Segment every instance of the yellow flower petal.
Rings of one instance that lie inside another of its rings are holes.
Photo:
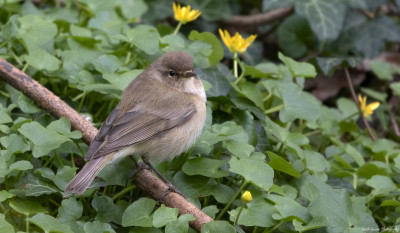
[[[252,196],[250,192],[248,191],[246,191],[242,194],[241,199],[244,203],[248,203],[252,201]]]
[[[239,52],[240,53],[244,53],[247,49],[254,41],[256,37],[256,35],[252,35],[249,37],[245,39],[244,39],[237,31],[233,37],[231,37],[227,30],[222,31],[222,29],[219,29],[219,33],[223,41],[226,46],[230,51],[230,52],[235,53]]]
[[[367,105],[366,102],[367,102],[367,98],[366,96],[362,97],[359,93],[358,98],[360,103],[360,107],[362,114],[366,117],[373,114],[374,110],[376,110],[380,105],[380,103],[378,102],[374,102],[370,104]]]
[[[185,24],[196,19],[197,18],[201,15],[201,12],[197,10],[191,10],[191,6],[190,5],[182,7],[180,4],[176,4],[174,1],[173,4],[174,18],[178,21],[183,24]]]

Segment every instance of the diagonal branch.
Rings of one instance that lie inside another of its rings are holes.
[[[2,79],[20,91],[33,100],[41,107],[57,118],[64,117],[69,119],[73,128],[82,132],[82,136],[84,141],[89,144],[96,135],[98,131],[91,123],[87,121],[76,111],[46,88],[18,69],[0,57],[0,78]],[[136,185],[146,192],[154,199],[166,204],[166,206],[179,209],[179,214],[191,214],[197,219],[189,223],[196,231],[200,232],[201,226],[208,222],[212,221],[212,219],[194,205],[188,201],[182,196],[174,192],[170,192],[165,195],[169,188],[164,182],[159,179],[148,170],[144,168],[136,177],[135,181]]]

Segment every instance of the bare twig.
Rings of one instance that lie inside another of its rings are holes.
[[[360,112],[361,112],[361,107],[354,89],[349,72],[347,68],[344,69],[346,78],[348,82],[349,87],[354,101],[356,104],[356,105]],[[368,122],[367,121],[364,115],[362,113],[360,114],[364,124],[367,129],[372,140],[375,141],[376,139],[374,134],[373,134]]]
[[[268,23],[275,20],[287,17],[288,15],[292,14],[293,10],[293,7],[284,7],[286,8],[281,8],[274,10],[268,12],[251,15],[245,16],[233,16],[232,18],[223,20],[221,21],[223,24],[227,24],[233,26],[243,27],[250,26],[256,26]]]
[[[400,137],[400,131],[398,125],[396,121],[395,115],[391,112],[390,113],[390,118],[393,129],[394,132],[396,136]]]
[[[90,143],[97,133],[98,131],[91,123],[86,120],[67,104],[39,83],[0,57],[0,78],[22,92],[37,103],[37,104],[57,118],[64,117],[69,119],[73,128],[82,132],[82,137],[86,143]],[[208,222],[213,221],[210,217],[196,207],[179,194],[171,192],[163,196],[162,194],[166,192],[169,188],[166,184],[146,169],[145,169],[137,175],[134,182],[139,187],[150,195],[154,199],[166,204],[167,206],[179,209],[180,214],[191,214],[197,219],[189,223],[196,231],[200,232],[201,226]]]

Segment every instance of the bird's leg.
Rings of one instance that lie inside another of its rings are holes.
[[[129,156],[135,164],[136,167],[131,173],[126,180],[126,185],[124,186],[127,186],[129,180],[137,175],[142,168],[140,164],[137,161],[132,155],[129,155]]]
[[[162,176],[148,160],[144,159],[142,160],[148,165],[150,169],[154,171],[159,177],[169,188],[169,190],[168,190],[161,195],[159,199],[161,199],[165,196],[171,191],[180,194],[182,196],[184,195],[178,190],[166,179]]]

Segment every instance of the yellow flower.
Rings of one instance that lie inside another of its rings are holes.
[[[373,111],[377,109],[380,105],[380,103],[378,102],[374,102],[370,104],[367,105],[366,102],[366,96],[362,97],[359,93],[358,98],[360,103],[360,107],[363,114],[366,117],[373,114]]]
[[[225,30],[219,29],[219,33],[224,43],[231,52],[234,53],[238,52],[240,53],[244,53],[248,47],[252,44],[256,37],[256,35],[252,35],[246,39],[245,39],[237,32],[232,38],[230,35],[227,30]]]
[[[196,19],[197,18],[201,15],[201,12],[198,10],[191,10],[191,6],[189,5],[185,7],[181,7],[181,5],[174,2],[173,1],[173,6],[174,16],[176,20],[183,24],[185,24]]]
[[[250,192],[248,191],[246,191],[242,194],[241,199],[244,203],[248,203],[252,201],[252,196]]]

